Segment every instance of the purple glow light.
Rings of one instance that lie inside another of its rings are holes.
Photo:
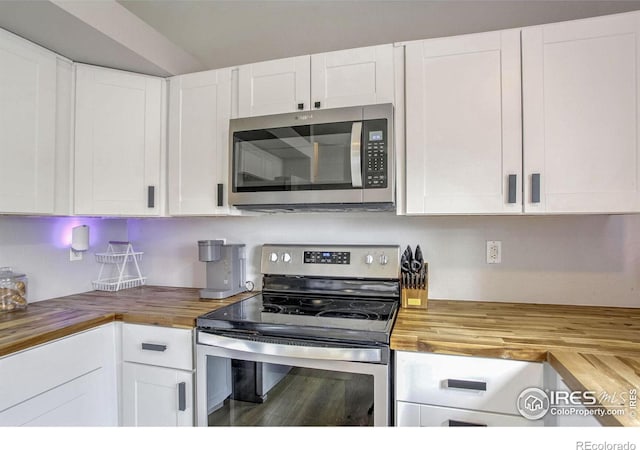
[[[56,218],[47,219],[51,221],[51,243],[57,248],[70,248],[72,239],[72,229],[77,226],[82,225],[87,225],[91,228],[96,219],[89,219],[82,217],[56,217]],[[89,245],[91,246],[95,239],[93,235],[95,233],[90,233],[90,241]]]

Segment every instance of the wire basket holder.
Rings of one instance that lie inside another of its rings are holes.
[[[142,276],[139,263],[142,258],[143,252],[134,252],[131,242],[125,241],[109,241],[106,253],[95,253],[96,261],[101,264],[98,280],[92,282],[94,289],[104,291],[113,292],[134,287],[140,286],[145,284],[147,278]],[[105,269],[106,266],[112,267],[110,271]],[[105,276],[105,272],[110,272],[110,275]]]

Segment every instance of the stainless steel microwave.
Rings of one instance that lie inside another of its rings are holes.
[[[236,119],[230,120],[230,175],[229,204],[242,209],[265,210],[296,210],[357,209],[388,210],[394,208],[395,196],[393,129],[393,106],[388,104],[341,108]]]

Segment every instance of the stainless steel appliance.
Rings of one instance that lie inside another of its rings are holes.
[[[198,425],[388,425],[390,416],[390,335],[399,304],[399,246],[361,246],[263,245],[262,253],[263,290],[260,294],[201,316],[197,320],[197,360],[196,417]]]
[[[393,105],[383,104],[236,119],[230,121],[230,181],[229,203],[239,208],[259,210],[357,209],[386,210],[394,208],[395,194],[393,136]]]
[[[206,288],[200,291],[200,298],[219,299],[226,298],[245,291],[246,277],[245,244],[225,244],[223,240],[198,240],[199,254],[199,260],[206,263]]]

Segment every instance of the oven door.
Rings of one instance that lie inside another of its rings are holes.
[[[384,426],[389,425],[389,365],[383,362],[385,349],[337,347],[318,347],[259,342],[207,333],[199,331],[197,350],[196,423],[200,426]],[[355,362],[348,359],[358,359],[373,362]]]

